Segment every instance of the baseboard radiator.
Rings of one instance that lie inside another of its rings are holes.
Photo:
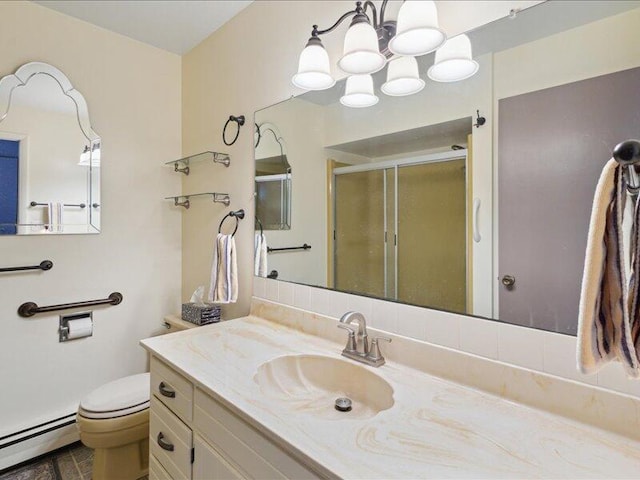
[[[78,435],[75,425],[76,421],[76,412],[30,427],[0,437],[0,471],[14,465],[77,441]]]

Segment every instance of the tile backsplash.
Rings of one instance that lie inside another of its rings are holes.
[[[629,379],[619,364],[609,365],[595,375],[583,375],[576,369],[576,337],[462,315],[413,306],[281,281],[254,277],[253,296],[327,316],[337,318],[349,310],[359,311],[364,314],[369,325],[377,329],[416,339],[494,360],[593,386],[626,394],[640,398],[640,380]]]

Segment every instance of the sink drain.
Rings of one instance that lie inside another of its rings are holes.
[[[335,409],[342,412],[347,412],[351,410],[352,408],[352,401],[348,398],[344,397],[340,397],[335,400]]]

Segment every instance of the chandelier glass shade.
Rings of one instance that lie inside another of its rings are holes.
[[[300,88],[311,90],[323,90],[331,87],[335,84],[335,80],[331,74],[330,69],[330,60],[327,52],[318,37],[312,37],[299,57],[299,62],[298,71],[292,80],[293,84]]]
[[[348,77],[346,82],[345,93],[340,99],[340,103],[345,106],[356,108],[362,108],[372,106],[378,103],[379,99],[374,93],[373,79],[370,74],[365,74],[361,75],[352,75]]]
[[[388,65],[387,74],[387,81],[381,86],[381,91],[387,95],[392,96],[402,96],[414,94],[422,90],[426,84],[419,76],[419,71],[417,62],[415,58],[410,56],[403,56],[391,60]]]
[[[453,82],[463,80],[472,76],[478,71],[479,67],[478,63],[472,59],[472,48],[470,40],[466,35],[462,34],[455,37],[447,41],[441,48],[436,51],[434,65],[429,68],[428,73],[428,77],[433,80],[439,82]]]
[[[403,3],[398,14],[396,33],[389,43],[389,50],[396,55],[411,56],[418,56],[427,54],[434,51],[446,41],[446,34],[439,28],[437,10],[434,2],[426,0],[409,0]]]
[[[100,167],[101,148],[99,143],[94,143],[91,150],[89,146],[85,146],[78,163],[79,166],[85,166]]]
[[[380,53],[376,31],[368,21],[363,21],[351,25],[346,34],[344,41],[343,56],[338,62],[338,66],[345,72],[351,74],[372,74],[384,68],[386,61],[386,57]]]

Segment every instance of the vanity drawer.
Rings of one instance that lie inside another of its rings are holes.
[[[203,437],[221,453],[227,461],[250,478],[289,479],[304,479],[321,478],[270,440],[208,395],[196,389],[194,415],[194,424]]]
[[[163,403],[171,410],[185,421],[190,422],[193,417],[192,409],[193,401],[193,386],[191,382],[156,358],[152,356],[151,363],[151,392]]]
[[[149,480],[173,480],[172,478],[156,458],[156,457],[150,454],[149,469]]]
[[[193,480],[209,480],[213,479],[228,480],[242,480],[245,478],[232,466],[213,448],[205,441],[196,434],[194,438],[195,460],[193,466]]]
[[[150,452],[159,462],[174,480],[191,479],[192,431],[172,413],[156,398],[152,396],[150,414]]]

